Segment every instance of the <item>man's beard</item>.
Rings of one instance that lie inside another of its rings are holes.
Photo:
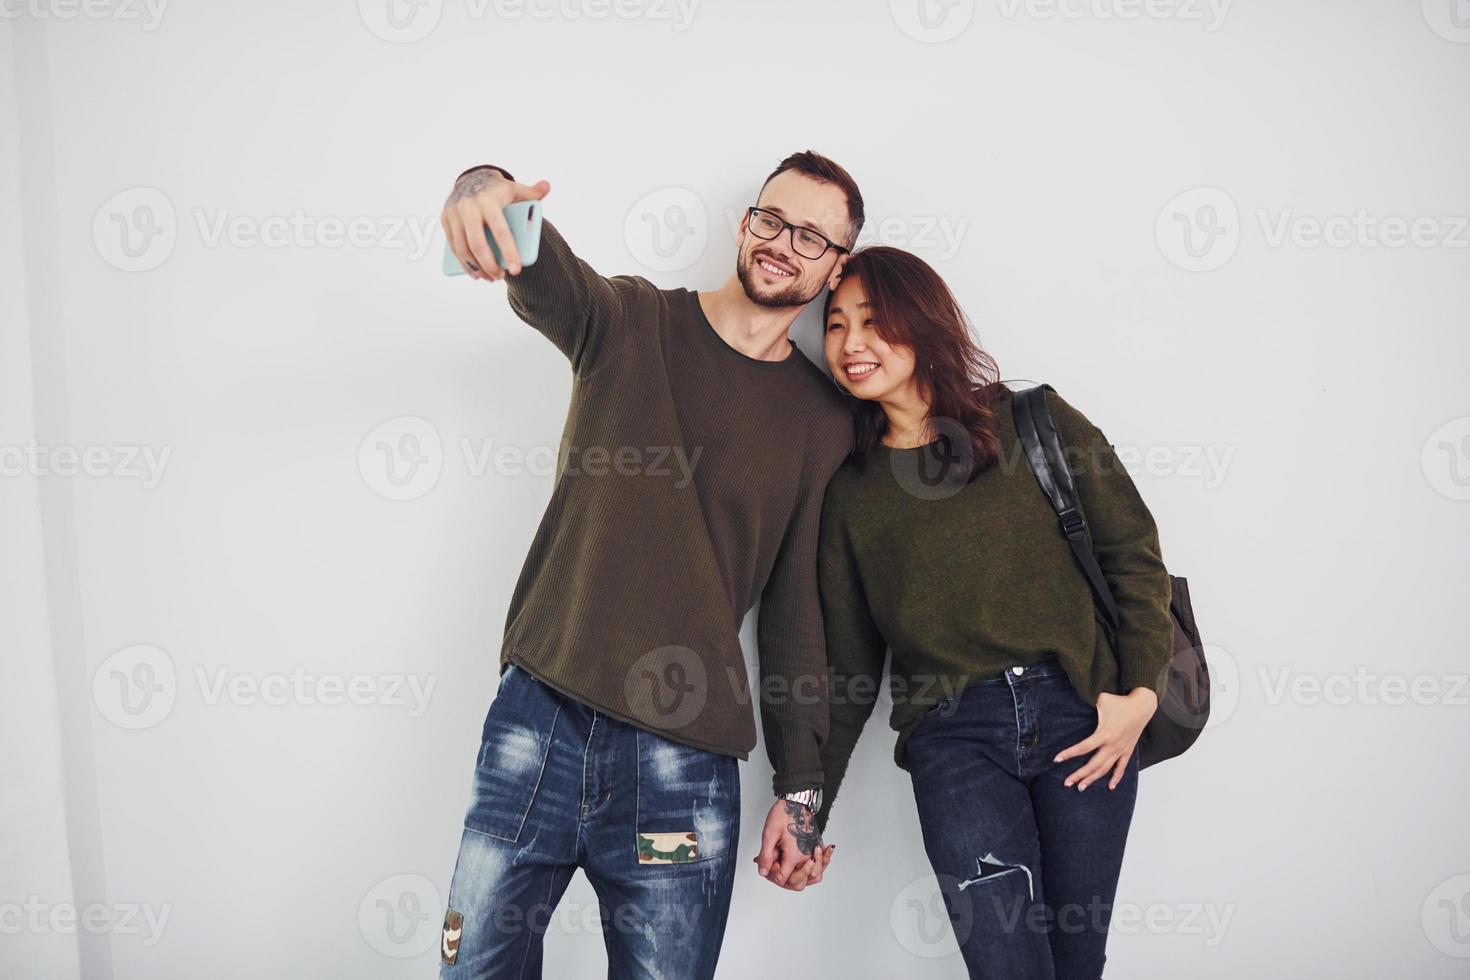
[[[771,308],[781,308],[804,307],[820,294],[823,284],[818,282],[810,295],[802,295],[799,277],[793,277],[793,282],[776,293],[768,295],[757,292],[752,274],[753,253],[748,253],[741,257],[737,263],[737,275],[747,297],[758,305]]]

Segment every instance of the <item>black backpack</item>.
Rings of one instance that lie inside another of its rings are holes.
[[[1108,624],[1115,651],[1119,612],[1106,580],[1091,549],[1090,536],[1070,470],[1045,399],[1045,391],[1054,389],[1048,384],[1012,393],[1012,409],[1021,446],[1037,480],[1059,517],[1060,526]],[[1172,591],[1170,610],[1174,630],[1173,657],[1169,667],[1168,685],[1158,709],[1140,738],[1140,768],[1180,755],[1194,743],[1208,720],[1210,708],[1210,679],[1185,578],[1170,575]]]

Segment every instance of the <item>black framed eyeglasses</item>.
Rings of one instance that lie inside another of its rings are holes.
[[[793,250],[799,255],[810,260],[821,259],[829,249],[835,249],[841,254],[848,254],[850,250],[833,242],[821,233],[808,227],[793,225],[774,212],[754,206],[747,209],[747,227],[756,237],[765,240],[774,240],[789,228]]]

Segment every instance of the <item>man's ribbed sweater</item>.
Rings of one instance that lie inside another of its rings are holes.
[[[743,617],[759,597],[758,648],[763,733],[777,793],[821,785],[820,746],[826,734],[824,635],[815,572],[821,505],[827,483],[852,446],[851,421],[838,389],[793,345],[784,361],[754,360],[731,347],[712,329],[694,291],[659,289],[643,277],[602,277],[575,255],[553,225],[546,222],[537,262],[507,280],[510,306],[569,358],[575,377],[562,442],[562,466],[509,605],[501,665],[513,661],[552,687],[600,711],[681,742],[744,759],[756,742],[750,686],[738,633]]]

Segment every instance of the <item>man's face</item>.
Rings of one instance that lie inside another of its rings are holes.
[[[777,308],[802,307],[818,296],[824,286],[834,279],[841,253],[831,248],[821,258],[813,260],[800,255],[792,247],[792,229],[785,229],[773,240],[764,240],[749,232],[749,214],[742,222],[738,240],[737,274],[747,296],[758,305]],[[791,224],[813,229],[840,246],[845,244],[848,220],[846,195],[834,185],[815,180],[795,171],[786,171],[769,181],[759,197],[758,206],[776,214]]]

